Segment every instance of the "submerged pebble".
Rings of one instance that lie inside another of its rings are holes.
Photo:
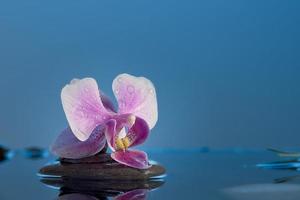
[[[43,148],[37,147],[27,147],[29,148],[25,148],[22,152],[22,155],[27,158],[31,159],[35,159],[44,158],[48,156],[49,154],[48,150]]]
[[[0,162],[7,161],[5,160],[9,160],[14,156],[14,152],[11,150],[5,147],[1,146],[0,147]]]

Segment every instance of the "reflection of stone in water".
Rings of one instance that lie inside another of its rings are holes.
[[[41,182],[48,186],[52,188],[57,188],[60,190],[59,199],[69,200],[67,199],[89,200],[96,199],[101,200],[105,200],[109,197],[113,197],[117,200],[141,200],[146,199],[147,193],[154,189],[161,187],[165,182],[161,179],[139,180],[132,181],[112,180],[90,180],[80,179],[58,178],[42,178]]]
[[[149,169],[137,169],[125,166],[112,160],[109,154],[102,153],[88,158],[80,159],[62,159],[58,162],[47,165],[40,169],[39,175],[43,177],[66,177],[73,178],[107,180],[144,180],[161,176],[165,174],[165,168],[159,164],[153,163]]]
[[[125,192],[137,189],[149,189],[149,190],[161,187],[164,183],[164,180],[160,179],[140,180],[127,181],[123,180],[96,180],[80,179],[58,178],[42,178],[40,181],[46,185],[61,189],[61,190],[71,192],[75,191],[95,193],[96,192],[102,192],[110,194],[117,194],[120,192]]]
[[[71,193],[73,194],[68,194],[62,195],[58,197],[58,200],[99,200],[98,198],[88,195],[76,193]]]
[[[3,161],[9,160],[14,156],[14,152],[11,150],[9,150],[9,149],[2,146],[0,146],[0,162],[5,162]]]
[[[246,185],[229,188],[223,190],[224,194],[232,199],[241,200],[293,200],[300,199],[300,185],[294,184],[248,184],[250,185]]]

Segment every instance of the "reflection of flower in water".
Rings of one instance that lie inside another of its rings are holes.
[[[142,200],[146,199],[148,191],[149,190],[143,189],[136,189],[138,190],[133,190],[119,195],[114,198],[116,200]]]
[[[123,193],[118,195],[113,198],[115,200],[146,200],[148,190],[144,189],[138,189]],[[96,197],[91,195],[78,193],[72,193],[70,194],[65,194],[58,197],[58,200],[99,200],[99,198]],[[108,198],[104,197],[100,199],[107,199]]]

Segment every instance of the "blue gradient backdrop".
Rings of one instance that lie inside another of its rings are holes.
[[[145,76],[152,80],[157,88],[159,107],[159,121],[145,147],[192,147],[203,146],[222,147],[237,146],[241,147],[292,146],[300,146],[300,1],[254,0],[221,0],[193,1],[117,0],[106,0],[22,1],[9,0],[0,2],[0,131],[0,143],[16,148],[32,145],[48,146],[67,124],[60,101],[60,89],[73,78],[91,76],[97,79],[101,87],[107,94],[112,95],[111,82],[117,74],[125,72]]]

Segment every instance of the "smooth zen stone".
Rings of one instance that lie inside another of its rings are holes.
[[[77,163],[71,163],[70,160],[63,159],[62,162],[57,162],[46,166],[40,169],[39,175],[43,177],[64,177],[86,179],[91,179],[122,180],[144,180],[161,176],[165,174],[165,168],[158,164],[154,164],[148,169],[137,169],[125,166],[116,162],[111,159],[105,161],[103,160],[109,157],[110,158],[109,154],[105,154],[100,156],[98,164],[97,156],[94,156],[88,159],[82,159]],[[74,162],[74,160],[71,161]]]
[[[59,160],[62,164],[67,163],[79,164],[88,163],[99,163],[110,162],[114,162],[110,156],[109,154],[104,153],[100,153],[90,157],[80,159],[76,159],[60,158]]]

